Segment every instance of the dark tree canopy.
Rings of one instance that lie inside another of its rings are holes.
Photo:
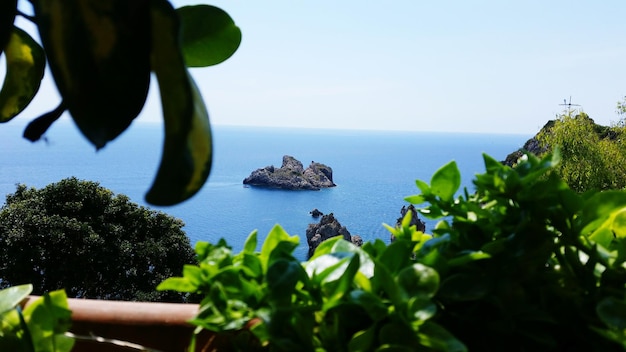
[[[0,288],[32,282],[35,295],[64,287],[69,297],[128,300],[181,302],[185,300],[185,296],[172,292],[158,292],[154,289],[162,281],[170,276],[180,275],[183,265],[195,262],[195,256],[189,240],[182,228],[184,224],[180,219],[134,204],[126,195],[117,195],[95,182],[79,180],[72,177],[39,189],[18,185],[15,193],[7,195],[5,204],[0,210]]]

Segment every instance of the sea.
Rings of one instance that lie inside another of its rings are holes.
[[[306,230],[309,224],[319,221],[309,214],[315,207],[325,214],[330,213],[353,235],[359,234],[365,241],[380,239],[388,243],[390,235],[382,223],[393,225],[399,217],[406,196],[419,193],[414,180],[428,181],[437,169],[452,160],[456,161],[462,176],[462,187],[473,191],[472,179],[476,173],[484,172],[483,153],[503,161],[507,154],[520,148],[530,136],[521,134],[495,134],[308,129],[257,127],[213,126],[214,158],[210,177],[200,192],[184,203],[168,207],[153,207],[144,202],[144,196],[152,183],[161,158],[163,131],[161,123],[136,122],[119,137],[98,151],[82,136],[71,121],[63,119],[53,125],[40,142],[32,143],[21,137],[26,121],[13,121],[0,125],[0,191],[3,203],[6,195],[14,192],[18,183],[40,188],[68,177],[94,181],[118,194],[125,194],[134,202],[182,219],[185,224],[184,229],[193,246],[198,241],[216,242],[222,237],[238,252],[251,231],[258,230],[260,243],[274,225],[279,224],[291,235],[298,235],[301,242],[294,255],[305,261],[307,255]],[[307,166],[313,161],[331,166],[336,187],[314,191],[292,191],[244,186],[242,181],[255,169],[271,165],[280,167],[283,155],[291,155]],[[426,232],[436,226],[434,221],[426,220]]]

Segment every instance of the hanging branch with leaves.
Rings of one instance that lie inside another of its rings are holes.
[[[229,58],[237,49],[241,40],[241,32],[227,13],[216,7],[208,5],[187,6],[176,9],[166,0],[31,0],[34,16],[27,15],[18,10],[18,0],[0,2],[0,55],[5,55],[6,71],[0,94],[0,122],[7,122],[20,114],[36,96],[47,64],[63,100],[52,110],[31,121],[24,131],[24,137],[32,141],[38,140],[61,115],[67,111],[83,135],[99,150],[126,130],[142,110],[147,97],[152,72],[156,76],[159,86],[165,129],[165,138],[160,166],[152,186],[145,197],[148,202],[155,205],[171,205],[179,203],[194,195],[206,181],[210,172],[212,159],[212,139],[208,113],[196,84],[188,71],[188,67],[202,67],[215,65]],[[29,19],[38,27],[41,44],[14,24],[17,15]]]

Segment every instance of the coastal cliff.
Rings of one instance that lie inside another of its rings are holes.
[[[244,184],[249,185],[263,187],[293,190],[319,190],[322,188],[334,187],[332,168],[321,163],[313,162],[304,170],[303,164],[292,156],[284,155],[281,168],[275,168],[273,165],[258,169],[252,172],[248,177],[243,180]]]
[[[546,133],[551,129],[555,122],[555,120],[551,120],[546,123],[536,135],[531,138],[527,140],[523,147],[507,155],[504,161],[500,161],[505,165],[510,166],[514,166],[520,158],[526,153],[530,153],[538,156],[546,152],[548,149],[540,144],[538,137],[541,133]]]

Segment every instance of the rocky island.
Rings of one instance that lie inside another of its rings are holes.
[[[273,165],[258,169],[252,172],[248,177],[243,180],[243,184],[248,185],[293,190],[318,190],[325,188],[337,186],[333,182],[332,168],[326,165],[312,161],[308,167],[304,169],[303,164],[292,156],[283,155],[282,166],[276,169]]]

